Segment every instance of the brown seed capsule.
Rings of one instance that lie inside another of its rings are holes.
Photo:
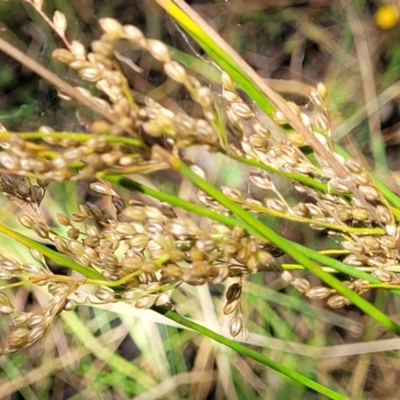
[[[43,223],[39,222],[35,222],[34,226],[33,227],[33,231],[40,237],[44,239],[48,238],[48,234],[49,235],[47,226]]]
[[[240,284],[238,283],[234,283],[228,287],[226,294],[226,299],[228,302],[232,302],[232,301],[237,299],[240,297],[242,289]]]
[[[346,305],[350,304],[350,302],[344,297],[340,295],[334,295],[328,299],[327,304],[332,308],[341,308]]]

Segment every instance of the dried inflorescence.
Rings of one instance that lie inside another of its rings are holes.
[[[158,306],[172,307],[171,291],[181,284],[200,285],[210,282],[220,283],[231,277],[236,280],[226,291],[225,314],[236,313],[230,323],[230,334],[247,336],[242,314],[241,297],[244,276],[276,267],[276,258],[283,254],[277,247],[238,226],[233,228],[220,223],[196,224],[193,220],[176,216],[173,209],[153,206],[134,200],[124,201],[115,189],[96,178],[110,172],[119,175],[150,172],[167,166],[152,150],[152,143],[159,142],[175,156],[184,156],[186,147],[197,145],[252,166],[246,190],[228,186],[219,187],[224,196],[251,213],[294,221],[326,233],[342,248],[343,262],[354,267],[370,267],[373,275],[383,282],[398,284],[400,279],[389,269],[399,261],[400,229],[391,208],[364,168],[354,160],[344,158],[335,153],[330,134],[330,120],[326,104],[327,90],[321,82],[309,92],[311,109],[306,110],[291,102],[286,103],[289,109],[313,134],[345,172],[345,177],[317,152],[308,154],[315,144],[290,126],[287,114],[277,108],[268,123],[258,117],[258,111],[244,101],[230,76],[222,71],[219,93],[174,60],[168,47],[159,40],[147,39],[138,28],[107,18],[99,20],[104,34],[92,43],[90,52],[78,41],[69,42],[66,35],[67,22],[63,14],[56,12],[50,24],[67,46],[53,51],[53,58],[67,65],[83,79],[93,84],[93,91],[82,87],[75,88],[113,118],[93,121],[85,133],[57,132],[43,125],[36,134],[5,134],[0,153],[0,190],[22,208],[17,218],[22,226],[30,230],[41,240],[54,245],[58,252],[103,277],[103,285],[95,292],[99,303],[126,301],[139,308]],[[0,313],[17,315],[14,320],[16,326],[3,346],[3,353],[10,354],[31,344],[41,337],[55,316],[72,305],[67,299],[74,293],[85,302],[90,300],[76,289],[87,280],[55,275],[47,268],[42,255],[36,252],[34,257],[44,265],[40,268],[3,258],[0,263],[0,278],[12,285],[16,278],[47,287],[53,299],[49,307],[36,314],[18,313],[0,292]],[[165,76],[181,85],[203,112],[202,118],[195,118],[181,110],[173,111],[148,96],[136,92],[121,69],[117,43],[122,40],[128,41],[160,62]],[[42,214],[40,208],[50,179],[62,182],[71,179],[91,179],[90,190],[108,200],[109,208],[89,202],[79,205],[79,211],[68,215],[59,213],[55,217],[58,226],[53,226]],[[311,299],[324,299],[330,307],[337,308],[349,304],[348,300],[330,288],[312,285],[309,280],[284,270],[281,278]],[[212,196],[198,189],[196,194],[200,204],[225,217],[232,213]],[[275,175],[291,178],[296,195],[289,197],[279,183],[271,176]],[[344,283],[358,294],[368,290],[368,282],[360,279]],[[193,164],[192,171],[207,180],[207,173]],[[41,3],[28,0],[42,15]],[[258,193],[257,199],[251,196],[252,189]]]

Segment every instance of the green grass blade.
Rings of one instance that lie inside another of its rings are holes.
[[[60,264],[69,268],[81,274],[87,278],[104,281],[104,277],[99,273],[95,271],[77,263],[66,256],[43,245],[39,243],[34,240],[27,237],[22,234],[17,232],[12,229],[0,224],[0,232],[28,247],[34,249],[38,251],[45,256]]]
[[[200,334],[220,343],[230,348],[236,352],[259,362],[287,376],[295,381],[300,383],[332,399],[343,400],[348,399],[347,397],[340,394],[291,369],[262,355],[258,352],[250,349],[243,345],[227,338],[209,329],[189,320],[173,311],[160,308],[155,308],[155,310],[166,317],[186,327],[194,330]]]
[[[310,259],[309,255],[312,251],[305,247],[303,252],[292,246],[291,242],[287,240],[259,221],[246,211],[239,205],[227,198],[223,193],[208,182],[197,175],[186,165],[179,159],[171,155],[162,148],[158,147],[155,150],[175,169],[189,180],[196,186],[215,199],[220,204],[225,207],[256,231],[263,237],[278,247],[319,278],[362,310],[388,329],[400,336],[400,326],[393,321],[370,303],[351,290],[330,274],[324,271]]]

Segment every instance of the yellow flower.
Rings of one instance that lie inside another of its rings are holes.
[[[381,29],[388,30],[392,28],[397,24],[399,19],[399,15],[398,11],[394,6],[390,5],[382,5],[384,6],[380,6],[375,14],[375,19],[376,23]]]

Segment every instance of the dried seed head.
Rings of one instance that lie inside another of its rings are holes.
[[[361,221],[365,221],[369,219],[369,215],[367,210],[363,208],[355,208],[351,210],[351,213],[354,220]]]
[[[57,10],[54,14],[53,19],[54,26],[58,34],[62,37],[65,35],[65,32],[67,28],[67,22],[66,18],[64,14]]]
[[[249,106],[243,102],[236,102],[231,105],[231,109],[235,115],[236,114],[239,118],[247,119],[250,118],[253,114]]]
[[[288,121],[285,115],[284,115],[282,111],[278,110],[277,109],[274,113],[274,119],[278,124],[283,125],[287,124],[288,122]]]
[[[146,41],[147,47],[147,48],[154,58],[164,63],[167,63],[171,61],[170,54],[170,52],[167,46],[162,42],[158,40],[149,39]]]
[[[35,222],[34,226],[33,227],[33,231],[40,237],[44,239],[48,238],[48,234],[49,235],[47,226],[44,223],[40,222]]]
[[[179,83],[183,84],[187,81],[187,77],[186,70],[178,63],[174,61],[172,61],[164,64],[164,71],[168,77],[169,76],[172,79]]]
[[[124,25],[123,28],[123,37],[128,40],[134,43],[142,46],[145,42],[145,39],[143,33],[136,27],[132,25]]]
[[[316,89],[312,89],[310,92],[309,98],[312,103],[319,107],[323,108],[325,105],[324,100],[321,96],[319,91]]]
[[[326,116],[320,113],[317,113],[314,117],[314,123],[319,130],[323,133],[325,134],[329,133],[329,124],[327,119]]]
[[[104,302],[114,302],[116,301],[115,294],[111,289],[107,288],[100,288],[96,291],[95,295],[98,299]]]
[[[378,201],[380,198],[380,194],[378,191],[378,190],[371,186],[367,185],[361,185],[358,187],[361,193],[364,194],[365,198],[370,201]]]
[[[387,225],[389,224],[393,224],[394,221],[393,216],[389,209],[387,207],[380,205],[379,204],[376,208],[377,217],[378,217],[380,223]]]
[[[27,341],[29,343],[35,342],[37,341],[44,336],[46,329],[45,327],[41,326],[36,326],[30,330]]]
[[[240,284],[238,283],[234,283],[228,287],[226,294],[226,298],[227,302],[231,302],[239,298],[241,294],[242,288]]]
[[[333,308],[341,308],[346,305],[350,304],[349,300],[346,298],[340,295],[335,295],[331,297],[330,297],[327,302],[328,305]]]
[[[32,229],[35,223],[35,221],[28,215],[24,214],[20,214],[19,216],[18,214],[18,219],[21,225],[29,229]]]
[[[135,302],[134,306],[137,308],[142,309],[147,309],[152,307],[157,299],[157,298],[158,297],[154,296],[146,295],[148,296],[144,296]]]
[[[116,19],[110,18],[101,18],[99,21],[100,25],[104,31],[112,37],[117,38],[121,37],[125,34],[123,27]]]
[[[233,91],[235,87],[235,84],[231,77],[224,71],[221,74],[222,85],[226,90]]]
[[[76,59],[77,60],[85,61],[86,59],[86,50],[84,46],[79,42],[75,40],[74,39],[71,43],[71,51],[74,56]]]
[[[373,270],[373,275],[375,275],[380,281],[385,282],[397,283],[398,281],[396,274],[393,273],[393,272],[377,268]]]
[[[236,300],[230,301],[232,302],[227,302],[224,307],[223,312],[225,315],[229,315],[230,314],[234,311],[235,311],[238,306],[239,302],[237,298]]]
[[[304,293],[308,292],[309,291],[311,286],[309,282],[306,279],[302,278],[295,278],[290,282],[292,286],[294,286],[299,292]]]
[[[233,318],[230,323],[230,329],[229,327],[230,334],[234,337],[236,337],[241,331],[243,327],[243,321],[241,316],[237,316]]]
[[[321,99],[324,100],[327,98],[328,94],[328,92],[325,86],[322,82],[319,82],[317,85],[317,91]]]
[[[328,183],[329,187],[334,190],[341,193],[346,193],[350,192],[350,189],[346,180],[341,179],[337,178],[333,178],[335,179],[331,179]]]
[[[362,166],[356,161],[352,159],[346,159],[345,162],[345,169],[349,172],[356,174],[358,174],[362,172],[363,170]]]
[[[315,286],[307,291],[305,295],[310,298],[313,299],[321,299],[325,298],[331,294],[333,290],[326,287],[320,286]]]
[[[76,60],[75,56],[69,51],[66,49],[61,48],[59,49],[55,49],[52,54],[52,57],[56,60],[64,64],[70,64]]]
[[[109,58],[113,56],[113,51],[114,49],[113,44],[98,40],[96,40],[91,43],[91,45],[93,52],[104,57]]]
[[[281,275],[282,280],[287,283],[291,283],[293,281],[293,277],[291,273],[288,271],[283,271]]]
[[[69,226],[70,224],[70,220],[68,216],[64,214],[60,213],[57,213],[57,219],[60,224],[64,226]]]

